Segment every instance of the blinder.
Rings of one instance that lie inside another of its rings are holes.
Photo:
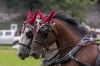
[[[45,28],[44,28],[42,32],[42,36],[45,37],[47,36],[49,32],[49,28],[47,27]]]
[[[26,31],[26,35],[28,39],[33,39],[33,37],[32,30],[31,30],[27,32]]]

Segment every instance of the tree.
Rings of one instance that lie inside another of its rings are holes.
[[[15,7],[20,8],[21,6],[25,6],[25,7],[30,9],[33,10],[39,9],[43,12],[45,13],[49,13],[52,9],[59,10],[63,10],[68,13],[72,15],[74,17],[80,18],[81,22],[82,21],[86,20],[83,18],[87,15],[87,11],[91,10],[97,2],[97,0],[5,0],[9,3],[8,4],[10,7],[15,6]]]
[[[49,10],[49,11],[53,9],[56,9],[56,10],[63,10],[72,15],[73,17],[76,17],[79,18],[81,22],[86,20],[84,19],[87,15],[89,10],[90,11],[91,9],[93,9],[96,3],[97,3],[97,0],[93,0],[92,2],[91,0],[46,0],[46,1],[44,0],[41,1],[44,5],[42,9],[45,11],[48,11]],[[43,3],[44,1],[45,3]],[[44,9],[43,8],[44,8]]]

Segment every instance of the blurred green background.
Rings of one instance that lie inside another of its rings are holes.
[[[39,58],[39,60],[34,59],[33,57],[29,57],[24,60],[22,60],[17,56],[16,51],[17,53],[16,49],[15,49],[10,46],[0,46],[0,66],[40,66],[41,62]]]

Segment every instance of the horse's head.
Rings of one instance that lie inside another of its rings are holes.
[[[19,42],[19,46],[17,52],[18,56],[22,59],[26,59],[24,58],[29,56],[30,48],[31,50],[30,46],[33,39],[33,37],[32,28],[28,27],[25,27],[25,29],[22,29],[21,32],[21,36]]]
[[[34,37],[34,44],[32,44],[31,50],[31,54],[34,58],[38,59],[42,52],[46,52],[44,51],[49,50],[48,47],[56,41],[56,34],[57,36],[56,31],[53,26],[52,17],[54,13],[54,11],[52,11],[52,12],[49,16],[45,17],[44,18],[41,14],[40,17],[42,18],[42,22],[38,22],[36,27],[34,28],[36,29]],[[40,12],[39,13],[40,15]]]
[[[55,13],[54,9],[49,16],[44,17],[39,10],[39,12],[38,12],[40,15],[42,21],[41,22],[37,22],[37,26],[35,28],[36,32],[35,30],[34,41],[34,42],[31,47],[31,51],[30,53],[33,57],[38,58],[39,58],[39,57],[43,50],[44,54],[47,49],[48,51],[48,48],[52,43],[57,42],[57,47],[58,49],[63,48],[64,48],[64,46],[75,44],[82,36],[83,35],[84,35],[85,30],[81,28],[83,28],[83,27],[79,25],[81,24],[77,23],[77,20],[68,15],[65,14],[61,12],[59,12],[54,15],[54,11]],[[61,52],[60,54],[62,54]],[[74,39],[76,40],[73,40]],[[64,45],[65,44],[67,45]]]
[[[29,56],[30,50],[31,48],[30,47],[33,40],[34,34],[33,36],[34,29],[33,24],[35,21],[37,12],[37,10],[33,16],[32,15],[30,11],[29,10],[27,19],[23,25],[23,27],[20,32],[21,36],[18,44],[19,44],[17,51],[17,53],[18,57],[22,59],[23,60],[27,57]]]

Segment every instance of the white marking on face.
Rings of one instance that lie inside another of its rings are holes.
[[[30,28],[29,27],[25,27],[25,30],[23,27],[24,31],[21,35],[19,42],[20,43],[25,44],[25,45],[29,44],[30,39],[29,41],[28,37],[27,39],[26,32],[28,32]],[[41,19],[36,19],[37,23],[37,26],[41,21]],[[19,44],[19,48],[24,46],[20,45]],[[33,26],[32,28],[34,28]]]
[[[30,39],[27,38],[26,33],[27,31],[28,33],[29,29],[30,28],[26,27],[23,33],[22,32],[20,38],[19,43],[21,43],[25,45],[28,45],[30,40]],[[23,48],[27,48],[26,47],[19,44],[18,49],[17,49],[19,53],[21,51],[19,50],[25,49]]]

